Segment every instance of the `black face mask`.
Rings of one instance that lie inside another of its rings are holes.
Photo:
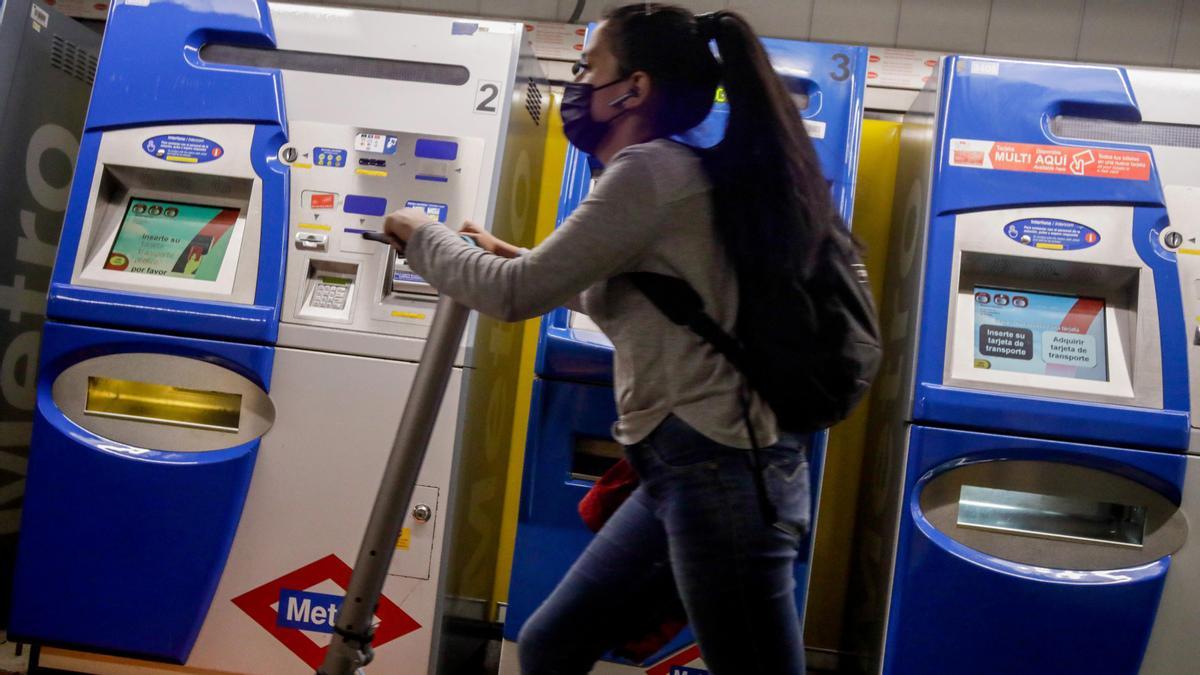
[[[592,155],[607,133],[613,121],[628,111],[624,109],[608,121],[596,121],[591,114],[592,99],[594,93],[624,81],[629,78],[622,78],[598,87],[584,83],[564,83],[564,93],[560,109],[565,134],[569,142],[580,150]],[[608,105],[617,107],[636,94],[631,91],[616,98]]]

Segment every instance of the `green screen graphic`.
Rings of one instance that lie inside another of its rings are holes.
[[[226,253],[232,229],[240,213],[238,208],[210,206],[134,198],[130,202],[111,250],[104,265],[105,269],[209,281],[216,281]]]

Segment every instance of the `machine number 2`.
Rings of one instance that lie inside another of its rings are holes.
[[[494,114],[498,113],[497,99],[501,90],[499,82],[481,81],[477,92],[474,111],[483,113]]]

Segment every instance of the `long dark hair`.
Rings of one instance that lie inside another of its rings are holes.
[[[680,133],[699,124],[711,111],[718,82],[724,87],[730,109],[724,140],[703,153],[704,165],[713,183],[716,223],[739,280],[743,302],[767,301],[780,284],[806,278],[829,232],[841,221],[833,206],[829,188],[795,102],[773,68],[757,35],[741,16],[728,10],[697,16],[680,7],[656,3],[638,3],[607,11],[605,31],[623,77],[642,70],[649,75],[656,91],[655,132],[659,138]],[[716,42],[716,57],[710,47],[710,39]]]

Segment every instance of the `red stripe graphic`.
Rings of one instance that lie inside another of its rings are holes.
[[[684,666],[696,660],[701,658],[701,652],[698,644],[692,644],[657,664],[646,670],[647,675],[668,675],[671,669],[675,666]]]

